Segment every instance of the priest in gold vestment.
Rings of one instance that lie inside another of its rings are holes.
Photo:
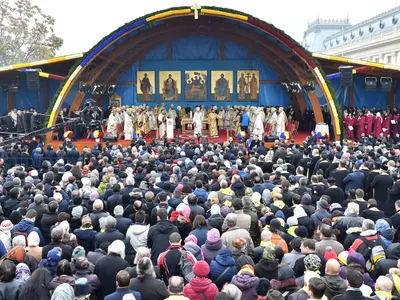
[[[214,107],[211,111],[208,116],[209,124],[209,128],[210,136],[213,137],[218,137],[218,133],[217,122],[218,116],[216,113],[216,107]]]

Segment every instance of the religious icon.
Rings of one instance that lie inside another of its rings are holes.
[[[212,88],[213,100],[220,101],[228,101],[233,100],[233,71],[212,71],[211,78],[212,84]]]
[[[237,70],[237,94],[238,92],[237,99],[239,101],[258,101],[259,97],[259,70]]]
[[[179,71],[160,71],[159,74],[159,92],[161,96],[161,99],[165,101],[180,101],[181,99],[180,89],[181,85],[181,72]]]
[[[185,71],[185,101],[207,101],[207,77],[208,79],[207,71]]]
[[[154,87],[155,85],[155,71],[137,71],[137,101],[140,102],[150,102],[155,101]]]

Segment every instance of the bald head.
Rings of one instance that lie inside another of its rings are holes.
[[[388,277],[384,276],[379,276],[377,280],[376,281],[375,286],[375,290],[378,290],[386,292],[391,292],[393,287],[393,283]]]
[[[340,264],[337,260],[331,259],[329,259],[326,264],[325,273],[328,275],[335,276],[339,274],[340,270]]]

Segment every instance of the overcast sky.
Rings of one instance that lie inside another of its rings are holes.
[[[57,55],[64,55],[87,51],[102,38],[122,25],[140,16],[160,10],[177,6],[191,6],[196,1],[180,0],[82,0],[31,0],[32,3],[38,5],[43,11],[56,19],[55,33],[64,39],[64,44]],[[275,25],[300,42],[307,27],[309,21],[311,22],[317,18],[345,18],[349,15],[351,24],[355,24],[400,5],[398,0],[373,1],[347,0],[324,1],[318,0],[299,1],[295,0],[282,0],[278,1],[266,0],[198,0],[199,5],[206,5],[230,8],[250,14]]]

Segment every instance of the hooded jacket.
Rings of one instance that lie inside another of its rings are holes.
[[[169,237],[171,233],[175,232],[179,232],[177,227],[167,220],[160,220],[154,225],[150,227],[148,234],[147,243],[147,247],[151,249],[151,258],[153,265],[157,265],[157,260],[158,256],[168,248],[169,244]]]
[[[25,232],[28,236],[30,232],[34,231],[38,233],[40,240],[40,246],[44,246],[45,244],[45,242],[42,234],[39,228],[37,227],[35,227],[34,222],[28,219],[24,219],[22,220],[12,228],[11,232],[13,233],[18,232]]]
[[[334,276],[329,275],[325,275],[322,279],[325,283],[326,284],[325,295],[328,299],[329,300],[331,300],[334,296],[342,294],[346,291],[347,288],[346,281],[338,275]]]
[[[387,221],[383,220],[384,219],[379,219],[376,223],[376,229],[378,233],[384,240],[386,247],[388,247],[392,242],[394,231],[395,230],[391,228]]]
[[[224,218],[219,214],[213,214],[215,215],[211,215],[207,220],[208,227],[215,228],[219,230],[221,235],[222,233],[222,225],[224,221]]]
[[[25,283],[22,281],[15,279],[9,282],[1,282],[0,280],[0,299],[14,300],[18,300]]]
[[[98,232],[92,229],[84,229],[80,228],[74,230],[74,234],[76,235],[79,246],[80,244],[85,250],[87,254],[90,251],[94,251],[95,247],[95,238],[98,233]]]
[[[221,251],[225,249],[227,247],[226,246],[222,244],[222,240],[220,239],[215,242],[211,242],[207,240],[204,245],[201,246],[202,252],[203,250],[204,259],[207,263],[211,263],[212,259],[213,261],[217,255],[221,253]]]
[[[270,280],[278,278],[278,274],[279,264],[277,260],[269,260],[261,259],[256,265],[254,269],[255,273],[256,276],[260,278],[265,278]]]
[[[317,209],[314,214],[311,215],[311,219],[313,220],[314,224],[314,228],[317,228],[321,223],[324,218],[326,218],[331,219],[331,215],[327,210],[323,209]]]
[[[146,247],[147,243],[147,238],[149,230],[149,225],[141,224],[134,224],[129,227],[126,234],[126,240],[131,244],[132,248],[136,251],[141,247]]]
[[[203,300],[199,293],[203,294],[205,299],[208,300],[213,300],[214,298],[218,293],[219,292],[217,287],[210,279],[206,278],[205,278],[196,277],[190,281],[190,283],[185,286],[183,290],[184,295],[192,300]]]
[[[251,300],[257,300],[258,296],[255,287],[259,279],[259,278],[252,274],[248,272],[243,272],[240,274],[236,275],[232,277],[231,283],[238,287],[242,292],[242,299]]]
[[[212,281],[216,284],[220,290],[226,282],[230,282],[233,276],[238,273],[235,265],[235,261],[230,250],[224,249],[220,254],[216,256],[214,260],[210,264],[210,276]]]

